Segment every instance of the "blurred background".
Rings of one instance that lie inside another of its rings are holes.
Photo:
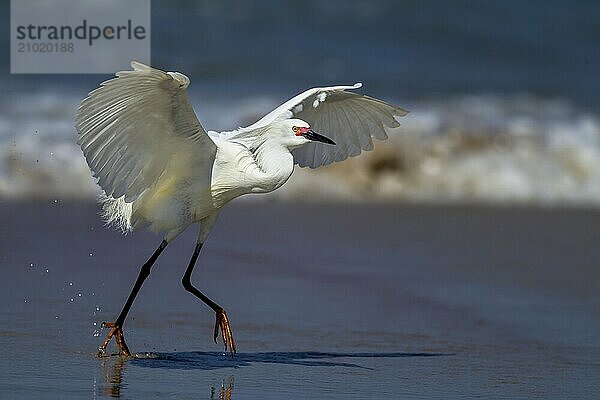
[[[196,111],[205,128],[222,131],[249,124],[295,94],[316,85],[364,83],[362,92],[401,106],[412,111],[403,121],[403,135],[376,144],[374,153],[317,171],[298,170],[286,187],[270,197],[289,199],[368,202],[487,203],[584,206],[600,206],[600,122],[599,118],[600,56],[598,49],[600,7],[596,1],[366,1],[264,1],[153,1],[152,6],[152,65],[165,70],[180,71],[191,77],[190,93]],[[76,143],[73,121],[79,101],[109,75],[9,75],[9,59],[3,56],[0,60],[0,196],[4,198],[93,199],[97,191]],[[9,37],[6,23],[0,51],[8,55]],[[8,3],[4,1],[1,10],[4,21],[9,19]]]

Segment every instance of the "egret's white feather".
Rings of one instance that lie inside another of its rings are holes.
[[[76,120],[80,144],[87,161],[104,192],[102,199],[105,219],[126,232],[148,224],[152,230],[166,233],[165,240],[170,241],[194,222],[213,220],[221,207],[229,201],[244,194],[269,192],[282,186],[293,172],[294,164],[314,168],[357,155],[373,147],[372,138],[387,139],[386,131],[399,127],[396,117],[405,115],[406,111],[376,99],[345,91],[359,88],[362,84],[314,88],[298,95],[266,115],[253,125],[228,132],[205,131],[193,112],[186,90],[191,80],[179,72],[165,72],[133,61],[133,70],[117,72],[117,77],[104,83],[82,102]],[[298,130],[311,128],[335,141],[335,146],[313,141]]]
[[[110,196],[106,196],[105,194],[100,194],[99,201],[102,206],[102,212],[101,214],[107,226],[112,226],[118,228],[125,234],[130,232],[134,229],[131,223],[131,219],[133,208],[133,203],[127,203],[123,196],[116,199]]]
[[[125,196],[125,202],[135,201],[145,190],[155,185],[174,157],[185,156],[199,166],[213,161],[216,147],[195,116],[187,95],[188,77],[178,73],[167,73],[136,62],[132,62],[133,71],[123,71],[116,73],[117,77],[105,82],[82,102],[76,120],[80,144],[89,165],[106,195],[115,198]]]
[[[407,111],[377,99],[345,91],[362,87],[361,82],[351,86],[339,86],[312,88],[292,98],[266,115],[254,124],[245,129],[251,131],[270,124],[276,121],[291,118],[296,118],[307,122],[317,132],[333,140],[336,146],[315,142],[309,143],[292,151],[296,163],[302,167],[316,168],[354,156],[373,148],[372,138],[383,140],[387,139],[386,131],[399,127],[398,118],[406,115]]]
[[[125,230],[148,224],[156,231],[172,231],[177,234],[181,226],[192,222],[190,198],[202,199],[210,196],[211,174],[216,152],[216,146],[196,118],[188,98],[187,87],[190,81],[185,75],[173,72],[166,72],[132,61],[133,71],[118,71],[115,78],[105,82],[82,102],[76,118],[76,127],[79,134],[79,143],[90,167],[104,192],[103,205],[106,221],[117,224]]]

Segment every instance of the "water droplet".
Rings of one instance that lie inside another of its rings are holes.
[[[50,152],[50,155],[51,157],[54,156],[54,152]]]
[[[89,253],[89,256],[92,257],[93,255],[93,253]]]
[[[49,269],[46,269],[45,272],[48,273],[49,273]]]
[[[55,316],[55,319],[59,319],[59,316]]]
[[[73,302],[74,300],[74,298],[70,298],[70,301]]]
[[[53,202],[55,203],[58,203],[58,200],[56,199],[55,198]]]
[[[100,306],[96,306],[96,311],[101,311]]]
[[[27,303],[28,301],[28,299],[24,299],[24,302]]]
[[[73,286],[73,282],[69,282],[69,286]]]
[[[29,266],[29,267],[33,268],[34,267],[34,263],[30,263]]]
[[[97,326],[97,322],[94,322],[93,325],[96,326]]]
[[[77,295],[78,297],[82,297],[82,293],[80,291]]]

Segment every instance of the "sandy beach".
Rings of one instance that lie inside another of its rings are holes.
[[[239,352],[234,358],[221,354],[221,346],[212,342],[213,313],[182,289],[180,281],[197,233],[191,228],[165,251],[139,295],[124,329],[129,346],[140,358],[124,360],[117,357],[98,359],[94,352],[105,334],[99,323],[115,318],[142,263],[161,239],[142,231],[126,237],[103,227],[95,204],[51,202],[1,204],[0,300],[3,304],[0,321],[0,398],[124,398],[227,398],[236,399],[325,398],[329,399],[400,398],[592,398],[598,393],[600,370],[600,273],[597,268],[600,252],[597,243],[598,211],[487,207],[345,206],[240,202],[225,208],[204,250],[193,280],[228,311]]]

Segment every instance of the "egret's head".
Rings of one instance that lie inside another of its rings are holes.
[[[313,131],[308,123],[299,119],[292,119],[284,121],[283,125],[284,135],[289,141],[290,147],[297,147],[312,141],[321,142],[332,145],[336,145],[334,141]]]

